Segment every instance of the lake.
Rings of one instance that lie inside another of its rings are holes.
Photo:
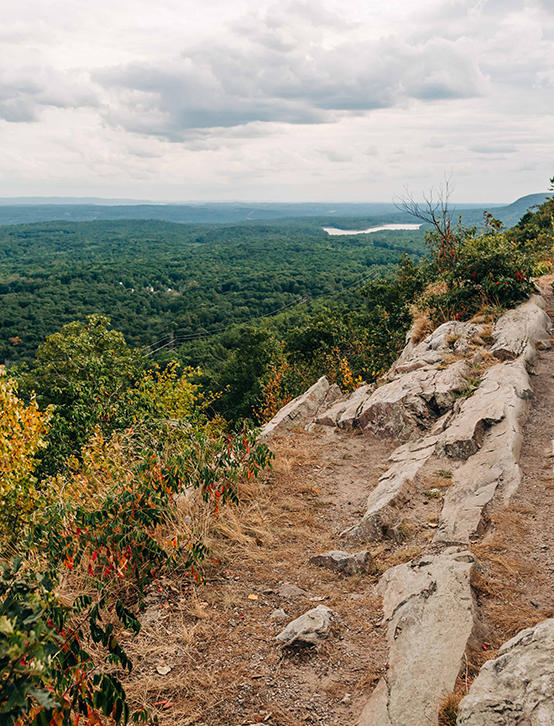
[[[367,234],[380,231],[391,230],[417,230],[423,225],[419,224],[389,224],[381,226],[373,227],[363,230],[346,230],[330,227],[323,227],[323,230],[332,236],[346,235],[363,234]]]

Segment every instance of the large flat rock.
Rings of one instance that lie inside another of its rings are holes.
[[[529,301],[506,313],[499,318],[494,328],[494,343],[491,348],[492,353],[501,360],[512,360],[522,355],[528,361],[533,361],[535,354],[535,344],[539,341],[550,337],[552,330],[552,323],[544,309],[545,303],[542,297],[534,295]]]
[[[497,658],[485,663],[476,679],[471,686],[468,694],[460,703],[457,726],[552,726],[554,722],[554,619],[549,619],[521,632],[501,647]]]
[[[523,359],[502,364],[490,369],[485,386],[474,395],[475,402],[468,401],[466,409],[461,411],[462,423],[468,424],[466,430],[456,419],[437,446],[439,450],[443,449],[445,440],[450,443],[446,450],[451,453],[456,446],[464,453],[474,447],[481,446],[465,463],[454,472],[451,485],[445,496],[435,542],[449,544],[467,544],[483,534],[487,505],[500,493],[505,501],[509,501],[519,486],[521,479],[519,459],[523,437],[523,426],[527,417],[531,392],[529,377]],[[470,437],[471,429],[476,433],[479,423],[489,423],[498,417],[498,423],[487,428],[483,425],[483,438]],[[467,440],[460,435],[464,430],[468,432]]]
[[[379,589],[383,597],[384,619],[387,625],[387,637],[389,648],[389,670],[380,681],[361,714],[358,726],[437,726],[439,705],[442,698],[452,691],[461,668],[467,644],[477,624],[475,608],[470,583],[470,573],[474,560],[472,553],[450,549],[440,555],[425,557],[418,563],[410,563],[391,568],[381,578]]]
[[[498,364],[486,371],[479,386],[472,396],[464,400],[456,414],[450,422],[437,446],[437,453],[442,456],[446,455],[453,458],[467,459],[478,451],[482,445],[487,429],[507,417],[514,421],[525,417],[528,409],[528,401],[533,395],[529,379],[523,359],[509,363]]]

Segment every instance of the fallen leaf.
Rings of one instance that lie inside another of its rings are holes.
[[[256,594],[249,594],[248,597],[249,600],[256,601],[258,600],[258,595]]]
[[[327,598],[324,596],[314,596],[309,598],[309,600],[313,602],[320,602],[325,600]]]

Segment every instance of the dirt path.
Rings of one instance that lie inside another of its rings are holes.
[[[497,647],[522,629],[554,615],[554,349],[540,351],[534,365],[530,370],[534,392],[528,419],[524,429],[524,439],[520,460],[523,481],[507,509],[497,502],[489,513],[492,526],[482,542],[472,548],[482,564],[474,582],[482,617],[489,630],[484,652],[471,654],[470,661],[475,666],[494,655]],[[541,287],[547,303],[547,310],[554,323],[554,302],[551,285],[552,278],[545,278]]]
[[[343,577],[307,563],[311,556],[331,549],[357,549],[338,540],[336,534],[362,516],[368,492],[375,485],[395,444],[377,440],[370,436],[322,429],[311,433],[299,431],[275,438],[270,445],[276,454],[274,469],[263,481],[242,493],[243,504],[235,511],[227,511],[220,519],[218,531],[212,532],[213,568],[206,570],[206,585],[195,586],[174,580],[163,582],[150,596],[140,638],[132,643],[135,667],[128,686],[136,704],[148,705],[158,716],[162,725],[234,726],[257,723],[286,726],[310,723],[326,726],[346,726],[354,723],[386,664],[385,632],[379,625],[382,610],[373,592],[381,570],[410,558],[410,549],[388,562],[398,548],[394,543],[381,549],[374,575]],[[274,639],[288,622],[320,603],[330,606],[340,617],[332,635],[321,648],[283,652]],[[288,616],[281,624],[271,619],[273,611],[283,608]],[[290,593],[292,584],[302,591]]]

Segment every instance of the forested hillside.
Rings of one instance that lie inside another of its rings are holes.
[[[229,225],[180,225],[162,222],[136,221],[67,223],[56,222],[0,228],[0,360],[8,364],[32,358],[43,339],[69,322],[97,312],[108,316],[133,347],[150,346],[163,337],[162,345],[171,341],[167,334],[173,334],[172,348],[189,338],[223,329],[268,314],[306,298],[330,295],[360,283],[369,273],[382,277],[406,252],[416,260],[424,253],[423,233],[410,231],[381,232],[370,235],[331,237],[314,221]]]

